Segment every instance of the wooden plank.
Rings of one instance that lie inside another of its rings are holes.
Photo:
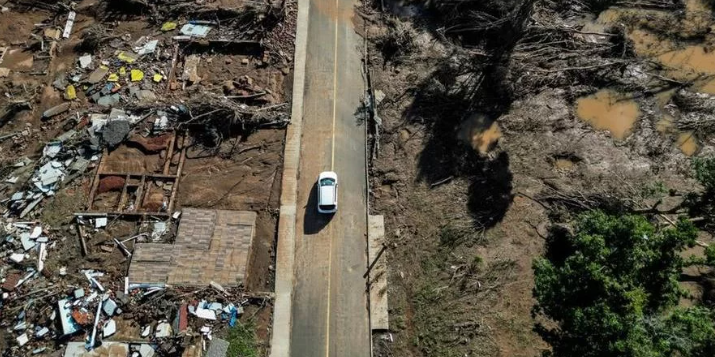
[[[387,268],[386,266],[387,254],[381,254],[384,246],[384,217],[380,215],[370,215],[368,218],[368,261],[372,266],[369,279],[370,307],[370,323],[372,331],[379,330],[389,330],[388,300],[387,293]]]
[[[109,176],[128,176],[126,175],[133,176],[141,177],[145,176],[150,178],[165,179],[174,179],[178,177],[175,175],[168,175],[152,173],[140,173],[118,172],[102,172],[101,171],[100,176],[104,177]]]
[[[136,198],[134,203],[135,209],[135,210],[139,210],[141,204],[143,199],[142,197],[144,193],[144,187],[146,184],[146,176],[142,176],[140,184],[136,194]]]
[[[103,151],[102,156],[98,164],[92,186],[89,196],[89,201],[87,206],[87,210],[92,210],[95,197],[96,191],[98,187],[100,179],[100,175],[105,156],[107,156],[108,152],[106,148]]]
[[[186,132],[182,137],[181,144],[181,152],[177,172],[177,176],[175,181],[172,187],[172,192],[171,194],[167,211],[170,215],[172,213],[175,203],[175,199],[178,189],[180,178],[185,160],[187,147],[186,148],[187,134]]]
[[[169,172],[170,166],[172,159],[175,144],[176,138],[176,132],[173,133],[168,149],[163,169],[163,174],[168,176]]]
[[[130,175],[126,175],[124,185],[118,201],[117,207],[116,207],[119,212],[123,211],[124,204],[126,200],[127,191],[128,185],[130,179]]]

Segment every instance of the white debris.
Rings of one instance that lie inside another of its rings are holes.
[[[41,243],[39,244],[38,257],[38,262],[37,267],[38,272],[41,272],[44,268],[44,262],[47,258],[46,243]]]
[[[133,48],[135,52],[139,55],[142,55],[154,53],[156,49],[158,42],[158,40],[151,40],[144,44],[145,45],[135,47]]]
[[[21,253],[14,253],[12,254],[11,254],[10,258],[13,262],[18,263],[22,262],[24,259],[25,255]]]
[[[49,333],[49,329],[47,327],[43,327],[35,333],[35,336],[39,338],[43,337],[44,336],[48,333]]]
[[[26,333],[23,333],[23,334],[17,337],[16,339],[18,343],[19,346],[24,346],[28,341],[29,343],[29,339]]]
[[[87,55],[81,56],[79,58],[80,67],[83,69],[89,67],[92,61],[92,56],[88,54]]]
[[[158,338],[167,337],[171,336],[171,327],[169,323],[163,322],[157,325],[155,333],[155,337]]]
[[[107,217],[101,217],[95,219],[95,228],[102,228],[107,226],[108,221]]]
[[[33,239],[37,238],[41,235],[42,231],[42,227],[41,226],[38,226],[34,227],[31,234],[30,233],[30,238],[34,238]]]
[[[212,27],[202,25],[186,24],[181,28],[180,33],[183,35],[202,38],[207,36]]]
[[[68,17],[63,33],[63,38],[69,38],[70,36],[76,15],[77,14],[73,11],[69,11]]]
[[[20,240],[22,244],[24,250],[27,251],[35,247],[36,243],[30,236],[30,234],[25,232],[20,235]]]
[[[205,309],[200,307],[197,307],[195,311],[195,315],[200,318],[205,319],[212,320],[216,320],[216,315],[214,311],[209,309]]]
[[[103,304],[103,308],[102,308],[105,314],[112,317],[117,309],[117,305],[115,301],[111,299],[106,299]]]
[[[112,318],[105,323],[103,330],[103,337],[108,337],[116,333],[116,323]]]
[[[54,158],[61,150],[62,146],[61,142],[55,141],[49,143],[44,147],[43,151],[43,155],[50,158]]]
[[[150,335],[151,331],[151,325],[146,325],[141,331],[141,337],[148,337]]]

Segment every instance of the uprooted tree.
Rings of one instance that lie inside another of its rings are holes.
[[[613,216],[596,211],[580,215],[572,232],[565,227],[553,228],[548,238],[546,255],[534,261],[535,282],[534,295],[538,302],[534,309],[534,315],[554,321],[557,327],[545,327],[552,324],[537,324],[536,329],[553,348],[545,355],[562,356],[715,356],[715,313],[707,307],[677,307],[679,299],[684,293],[679,286],[678,279],[684,266],[693,264],[694,260],[684,259],[680,254],[684,248],[694,246],[697,231],[691,223],[681,219],[673,228],[658,229],[641,215]]]

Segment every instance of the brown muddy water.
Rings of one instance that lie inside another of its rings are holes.
[[[584,30],[599,32],[611,26],[625,26],[627,36],[632,42],[637,56],[660,64],[663,69],[658,74],[681,81],[695,81],[690,89],[703,93],[715,95],[715,23],[712,10],[704,0],[684,0],[686,12],[678,14],[674,12],[649,9],[619,8],[611,8],[600,13],[598,17],[584,26]],[[615,139],[623,140],[631,134],[640,113],[637,102],[627,99],[633,97],[632,93],[618,93],[608,89],[603,89],[595,94],[576,100],[576,115],[597,129],[610,131]],[[656,122],[656,128],[659,133],[673,140],[673,145],[688,156],[693,155],[701,148],[696,133],[679,131],[674,124],[677,119],[667,114],[664,108],[670,102],[675,90],[658,93],[656,98],[658,108]]]
[[[495,121],[489,119],[482,115],[476,114],[463,121],[458,132],[459,139],[471,146],[473,149],[481,154],[486,154],[493,149],[497,142],[501,137],[501,131]]]
[[[578,117],[582,120],[588,123],[596,129],[609,131],[615,139],[623,140],[630,134],[635,123],[638,118],[640,111],[636,102],[624,95],[609,89],[603,89],[592,95],[578,99],[576,103],[576,112]]]

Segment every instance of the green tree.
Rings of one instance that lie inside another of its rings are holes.
[[[706,189],[709,193],[715,190],[715,158],[693,158],[691,162],[694,171],[695,177]]]
[[[537,301],[534,312],[556,322],[559,327],[549,329],[538,324],[537,329],[551,345],[555,356],[644,356],[673,356],[676,351],[683,356],[710,356],[715,335],[712,326],[714,319],[709,309],[674,309],[682,293],[677,280],[686,262],[679,254],[684,248],[694,245],[697,231],[689,222],[681,219],[673,229],[658,230],[641,215],[610,216],[600,212],[590,212],[578,217],[573,234],[563,230],[553,230],[549,236],[546,256],[534,261],[535,281],[534,295]]]

